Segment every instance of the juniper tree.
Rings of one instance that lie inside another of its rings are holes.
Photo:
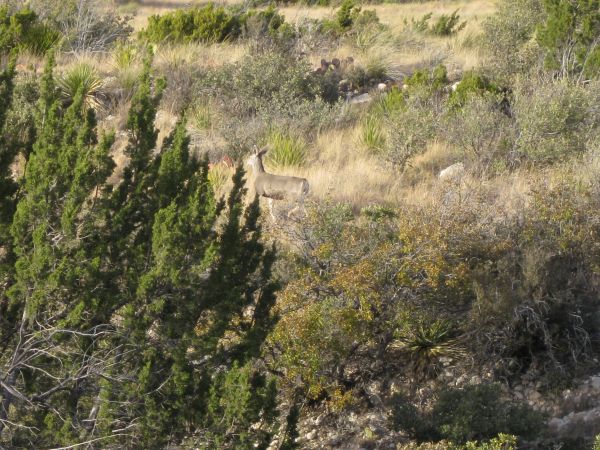
[[[14,279],[7,290],[9,301],[5,312],[10,321],[2,328],[3,348],[0,359],[4,369],[0,430],[9,422],[11,429],[7,436],[15,446],[37,444],[70,442],[75,436],[79,420],[78,411],[88,385],[96,382],[108,360],[106,351],[95,352],[96,341],[105,333],[94,317],[95,287],[98,277],[98,263],[89,240],[98,218],[98,212],[94,204],[94,193],[101,187],[112,170],[113,164],[108,155],[113,140],[110,135],[97,139],[93,112],[82,113],[81,94],[77,96],[72,106],[64,112],[59,102],[52,72],[54,59],[50,57],[43,76],[36,123],[37,138],[28,162],[10,229],[15,258]],[[41,430],[37,435],[31,430]]]
[[[264,447],[270,439],[275,420],[275,385],[257,368],[254,358],[275,320],[270,311],[277,286],[270,277],[275,252],[262,245],[257,199],[245,208],[244,170],[238,168],[227,203],[216,200],[208,179],[208,160],[192,158],[184,122],[180,122],[160,150],[156,150],[157,133],[154,123],[163,83],[153,81],[147,62],[129,113],[127,153],[129,160],[120,183],[112,190],[107,181],[115,166],[109,154],[114,138],[111,134],[98,137],[94,112],[83,108],[81,91],[67,109],[58,99],[50,59],[42,79],[36,123],[36,140],[28,161],[8,237],[16,255],[2,293],[8,292],[3,314],[0,359],[3,368],[0,413],[0,442],[15,447],[30,447],[89,444],[100,447],[158,448],[183,442],[190,436],[218,436],[230,432],[239,438],[223,440],[230,448]],[[235,421],[227,427],[210,415],[224,410]],[[238,405],[235,392],[244,393],[246,401]]]
[[[574,76],[581,80],[585,77],[593,77],[598,75],[600,68],[600,0],[543,0],[543,4],[547,14],[547,19],[538,28],[537,36],[539,43],[547,50],[546,63],[552,69],[556,70],[561,77],[567,77]]]

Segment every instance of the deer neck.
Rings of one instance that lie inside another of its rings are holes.
[[[253,162],[253,170],[255,174],[256,175],[263,174],[266,172],[265,171],[262,160],[261,158],[256,158]]]

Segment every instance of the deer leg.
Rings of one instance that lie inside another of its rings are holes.
[[[268,198],[269,210],[273,222],[277,222],[276,217],[274,214],[273,204],[273,200],[272,198]]]
[[[298,210],[299,210],[300,205],[298,204],[297,204],[288,212],[287,217],[289,219],[290,219],[294,213]]]

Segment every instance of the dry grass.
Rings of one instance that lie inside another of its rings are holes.
[[[447,65],[451,75],[476,67],[483,60],[479,49],[473,44],[481,30],[481,23],[495,11],[495,2],[491,0],[462,0],[460,1],[440,1],[421,3],[389,4],[363,6],[364,10],[375,10],[381,22],[389,27],[389,32],[377,36],[369,47],[361,52],[360,42],[344,43],[331,54],[331,50],[310,55],[311,60],[316,66],[321,58],[342,57],[353,55],[359,64],[366,64],[369,58],[381,58],[392,72],[409,73],[416,68],[434,65],[443,62]],[[442,14],[450,14],[458,9],[462,20],[467,22],[466,27],[455,36],[443,37],[425,36],[412,32],[407,24],[413,19],[417,19],[429,12],[434,12],[432,22]],[[279,9],[288,21],[294,23],[309,18],[314,19],[333,18],[336,8],[310,7],[295,5]]]
[[[448,192],[460,193],[459,198],[465,198],[475,192],[485,197],[497,207],[517,211],[526,201],[531,184],[531,176],[525,172],[488,180],[467,177],[460,186],[450,186],[439,183],[437,176],[440,170],[461,159],[461,154],[447,144],[432,142],[425,151],[414,159],[410,168],[400,176],[392,169],[366,150],[360,142],[360,120],[357,126],[325,132],[309,145],[308,163],[305,167],[275,170],[271,172],[307,177],[311,186],[311,196],[318,199],[327,197],[352,204],[356,210],[371,203],[397,204],[438,204],[449,198]],[[494,0],[462,0],[419,3],[368,5],[363,9],[374,9],[382,22],[389,27],[387,32],[372,36],[359,36],[352,42],[345,42],[335,49],[330,49],[308,55],[316,66],[321,58],[353,56],[359,64],[366,65],[373,59],[384,65],[390,73],[398,75],[409,73],[417,67],[428,66],[443,62],[448,66],[451,78],[456,77],[461,71],[477,65],[481,59],[476,48],[472,45],[481,29],[481,22],[494,11]],[[154,64],[157,68],[175,70],[179,67],[214,67],[238,61],[250,53],[246,44],[224,43],[211,45],[201,44],[166,45],[157,47]],[[467,26],[455,36],[444,38],[420,35],[406,28],[405,19],[418,18],[429,12],[434,12],[433,20],[440,14],[449,14],[458,9]],[[137,30],[145,26],[148,16],[199,3],[192,0],[143,1],[125,6],[123,11],[136,13],[133,24]],[[116,129],[118,138],[113,151],[118,167],[112,178],[113,183],[118,180],[126,159],[122,152],[126,137],[121,133],[128,108],[128,101],[116,106],[101,127]],[[106,76],[119,76],[125,70],[117,66],[113,55],[65,56],[58,62],[61,71],[84,59]],[[299,21],[307,17],[320,18],[333,15],[335,8],[309,8],[302,6],[280,8],[288,21]],[[223,144],[208,130],[194,130],[192,152],[203,152]],[[166,111],[160,111],[157,118],[157,126],[160,131],[159,144],[172,129],[177,118]],[[22,63],[39,67],[41,61],[24,56]],[[137,61],[131,69],[134,73],[139,69]]]

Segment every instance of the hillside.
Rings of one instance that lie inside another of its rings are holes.
[[[376,449],[421,450],[600,449],[600,3],[596,0],[473,0],[373,2],[354,0],[261,1],[99,0],[5,0],[0,5],[0,331],[0,449]]]

